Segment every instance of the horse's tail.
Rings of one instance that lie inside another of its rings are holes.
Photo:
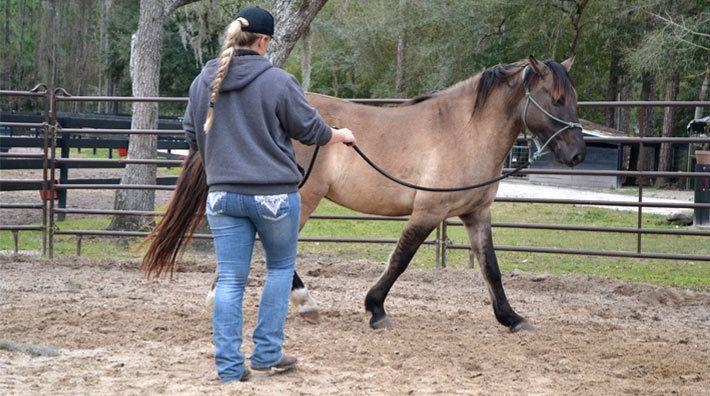
[[[187,159],[180,175],[174,192],[165,214],[159,223],[148,236],[144,242],[150,241],[150,245],[142,261],[141,268],[149,278],[153,275],[158,278],[164,271],[172,274],[175,268],[175,262],[182,250],[191,239],[197,228],[204,222],[205,212],[205,205],[208,193],[205,170],[199,152],[191,152]]]

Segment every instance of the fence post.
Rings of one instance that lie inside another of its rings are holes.
[[[49,178],[48,171],[49,173],[48,162],[50,133],[49,122],[50,95],[46,84],[42,83],[35,86],[31,91],[37,91],[44,89],[43,102],[44,121],[43,134],[43,179],[42,190],[49,190],[49,186],[48,182]],[[48,208],[48,203],[46,199],[42,199],[42,255],[47,256],[48,232],[48,217],[49,213]]]
[[[441,224],[439,224],[436,229],[435,248],[435,268],[438,269],[440,268],[441,240]]]
[[[641,254],[642,246],[642,236],[641,227],[642,229],[643,206],[639,205],[637,213],[637,253]],[[638,200],[640,204],[643,199],[643,185],[645,182],[645,178],[639,176],[636,180],[638,185]],[[643,139],[639,143],[639,164],[645,164],[646,151],[644,146]],[[642,131],[641,138],[645,137],[645,135]],[[636,171],[644,171],[644,169],[638,170]]]
[[[70,158],[69,135],[62,135],[58,138],[62,140],[60,140],[60,158]],[[59,184],[66,184],[68,180],[68,167],[64,164],[60,164],[59,169],[60,176],[59,177]],[[58,190],[58,208],[66,208],[67,197],[68,191],[64,189]],[[66,217],[66,213],[57,213],[57,221],[63,221]]]
[[[12,236],[13,236],[14,248],[14,253],[17,254],[18,254],[19,250],[19,231],[17,230],[11,230]]]
[[[446,218],[441,224],[442,231],[441,232],[441,243],[440,241],[441,249],[441,267],[442,269],[447,267],[446,260],[447,247],[448,243],[447,224]]]
[[[54,229],[55,225],[54,218],[54,199],[53,199],[56,189],[55,183],[56,163],[56,146],[57,130],[56,107],[57,103],[56,96],[58,89],[55,89],[49,92],[50,97],[49,104],[49,121],[48,126],[50,146],[49,168],[50,177],[48,181],[49,185],[49,194],[48,233],[48,255],[49,259],[53,259],[54,251]]]

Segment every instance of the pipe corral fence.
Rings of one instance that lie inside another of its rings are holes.
[[[77,254],[81,254],[82,238],[87,236],[110,237],[145,237],[149,232],[97,230],[59,230],[56,225],[57,219],[67,214],[105,215],[161,216],[161,211],[123,211],[57,207],[55,199],[59,192],[68,190],[127,189],[174,190],[174,184],[128,185],[113,183],[59,183],[55,177],[58,167],[74,165],[89,168],[114,167],[129,164],[149,164],[161,167],[180,167],[183,161],[170,159],[93,159],[56,157],[57,141],[75,135],[87,136],[148,135],[178,138],[183,137],[182,129],[106,129],[62,128],[57,121],[57,107],[59,103],[100,102],[147,102],[187,104],[187,97],[142,97],[72,96],[60,88],[51,90],[43,83],[28,91],[0,90],[0,98],[14,97],[37,101],[42,110],[42,122],[0,122],[0,129],[21,128],[34,130],[41,142],[42,153],[0,153],[0,159],[30,159],[41,162],[42,179],[5,179],[0,175],[0,184],[11,183],[33,189],[42,190],[41,203],[0,203],[0,209],[37,210],[42,212],[42,225],[16,225],[0,224],[0,231],[10,231],[13,236],[15,253],[18,249],[20,232],[42,232],[42,254],[54,258],[54,238],[58,235],[71,235],[77,238]],[[567,249],[538,246],[516,246],[496,245],[495,250],[540,253],[655,259],[710,261],[710,254],[658,253],[645,250],[641,240],[644,235],[661,235],[710,237],[710,231],[697,228],[683,229],[655,229],[643,227],[643,209],[653,207],[710,210],[710,203],[692,202],[683,203],[647,202],[643,198],[644,183],[638,183],[637,198],[635,202],[600,200],[518,198],[496,198],[496,202],[514,202],[536,204],[619,206],[635,208],[637,215],[636,227],[579,226],[555,224],[493,223],[493,228],[510,228],[581,232],[634,234],[636,238],[636,249],[632,251]],[[520,175],[548,174],[581,176],[585,177],[602,176],[645,178],[663,177],[710,181],[710,171],[689,171],[672,172],[609,170],[550,169],[528,169],[521,170]],[[621,145],[637,145],[639,156],[646,156],[644,146],[655,144],[710,144],[710,137],[603,137],[585,136],[585,142]],[[437,227],[434,237],[426,240],[425,245],[434,246],[437,267],[446,267],[448,250],[468,250],[471,246],[452,243],[448,236],[449,228],[463,226],[460,221],[446,220]],[[709,101],[625,101],[603,102],[578,102],[578,107],[710,107]],[[398,239],[307,237],[300,237],[300,242],[314,242],[394,244]],[[310,219],[386,221],[406,221],[407,217],[390,217],[366,215],[313,215]],[[371,105],[396,105],[406,101],[402,99],[352,99],[353,102]],[[207,234],[197,234],[194,238],[203,239],[212,238]]]

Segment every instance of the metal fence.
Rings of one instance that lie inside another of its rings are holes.
[[[70,96],[61,88],[50,91],[42,84],[29,91],[0,91],[0,97],[20,97],[39,101],[43,110],[44,123],[22,123],[0,122],[0,128],[34,128],[42,132],[42,154],[0,153],[0,158],[33,158],[42,160],[42,179],[0,179],[0,183],[17,183],[40,187],[43,191],[41,203],[13,204],[0,202],[0,209],[17,210],[42,210],[42,226],[0,224],[0,231],[9,231],[13,234],[15,252],[18,248],[20,232],[42,232],[42,253],[53,258],[55,236],[70,235],[76,237],[77,253],[81,254],[82,239],[87,236],[144,237],[147,232],[96,230],[60,230],[57,226],[57,218],[66,214],[159,216],[163,213],[152,211],[122,211],[55,207],[54,193],[62,190],[133,189],[172,190],[174,185],[74,184],[59,184],[54,177],[58,166],[80,164],[85,167],[98,166],[104,164],[151,164],[161,167],[174,167],[182,165],[180,160],[150,159],[93,159],[56,157],[57,138],[79,134],[87,136],[126,135],[182,136],[182,130],[141,130],[61,128],[57,122],[57,104],[73,102],[131,102],[186,103],[187,97],[148,97],[144,98],[122,97]],[[633,251],[619,251],[610,246],[608,250],[587,250],[534,246],[495,246],[496,250],[615,257],[710,261],[710,254],[656,253],[645,250],[642,241],[643,235],[710,236],[710,231],[698,229],[651,229],[643,227],[643,209],[653,207],[688,209],[710,209],[710,203],[661,203],[645,202],[643,196],[643,184],[639,183],[636,202],[597,200],[509,198],[497,198],[495,202],[513,202],[537,204],[619,206],[636,208],[637,214],[636,228],[577,226],[558,224],[493,223],[494,228],[532,229],[558,231],[635,234],[637,248]],[[710,178],[710,172],[676,172],[558,169],[524,169],[521,174],[548,174],[590,176],[608,176],[696,178]],[[709,137],[668,138],[652,137],[585,137],[586,142],[639,145],[639,153],[645,154],[644,145],[660,143],[710,143]],[[437,266],[446,267],[447,250],[469,249],[468,245],[454,244],[449,238],[449,228],[463,225],[458,221],[446,220],[439,225],[434,236],[424,243],[435,247]],[[617,102],[579,102],[578,107],[710,107],[710,102],[686,101],[621,101]],[[304,237],[301,242],[328,242],[394,244],[397,239]],[[318,221],[324,219],[330,220],[405,221],[407,219],[364,215],[342,216],[315,215],[310,218]],[[354,102],[373,105],[395,105],[404,101],[399,99],[353,99]],[[197,234],[196,238],[210,238],[210,234]],[[514,156],[525,156],[518,152]]]

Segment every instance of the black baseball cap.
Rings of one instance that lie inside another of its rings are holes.
[[[248,26],[242,28],[243,31],[262,34],[270,36],[273,36],[274,32],[274,18],[269,12],[259,7],[247,7],[238,12],[235,16],[235,19],[241,17],[245,19],[249,22]]]

